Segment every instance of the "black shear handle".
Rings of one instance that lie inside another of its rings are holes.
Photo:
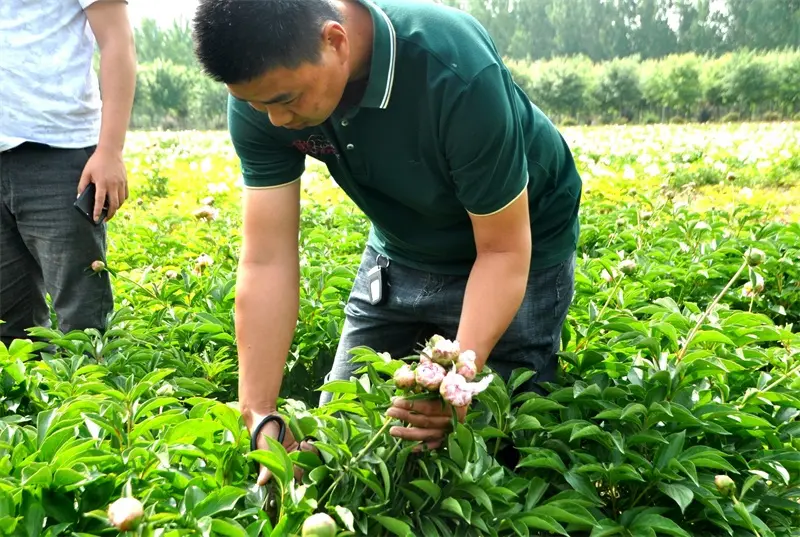
[[[282,444],[285,437],[286,425],[283,419],[277,415],[269,415],[262,419],[252,432],[250,446],[251,451],[257,450],[257,442],[261,430],[264,426],[273,421],[278,421],[280,427],[277,441]]]

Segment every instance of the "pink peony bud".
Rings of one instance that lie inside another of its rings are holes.
[[[461,407],[468,406],[471,402],[472,398],[472,394],[467,385],[467,380],[461,375],[457,373],[451,372],[445,376],[440,385],[440,393],[445,400],[455,407]]]
[[[436,363],[431,363],[429,364],[420,364],[415,371],[415,377],[417,384],[431,391],[438,389],[446,373],[445,369],[440,365]]]
[[[468,406],[471,402],[473,396],[485,390],[488,386],[492,379],[492,375],[488,375],[478,382],[469,382],[460,373],[450,372],[445,376],[440,385],[439,391],[443,398],[452,405],[456,407],[461,407]]]
[[[143,506],[141,502],[135,498],[125,497],[121,497],[109,506],[107,515],[110,523],[115,526],[118,530],[125,531],[133,528],[138,520],[143,516]]]
[[[474,379],[477,373],[476,356],[474,351],[468,350],[461,353],[455,365],[457,373],[463,376],[466,380],[470,381]]]
[[[105,263],[102,261],[98,260],[91,262],[91,268],[95,273],[99,273],[105,269]]]
[[[397,387],[403,389],[413,388],[416,378],[415,373],[408,364],[403,364],[400,368],[396,370],[393,377]]]
[[[423,356],[441,365],[447,366],[453,363],[458,357],[460,352],[459,343],[456,341],[451,341],[439,335],[434,335],[429,341],[422,353]]]

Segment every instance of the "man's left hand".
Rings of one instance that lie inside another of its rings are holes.
[[[439,400],[410,400],[400,397],[396,397],[385,415],[407,422],[411,427],[394,426],[390,430],[390,434],[400,439],[424,442],[429,449],[435,449],[441,446],[448,433],[452,431],[451,424],[453,407]],[[463,423],[468,407],[456,407],[458,420]],[[414,448],[415,452],[421,450],[423,446],[419,445]]]
[[[78,196],[91,182],[96,185],[94,212],[93,218],[97,222],[107,197],[109,208],[106,220],[111,220],[118,209],[126,200],[128,196],[127,174],[121,153],[103,149],[99,146],[85,166],[78,187]]]

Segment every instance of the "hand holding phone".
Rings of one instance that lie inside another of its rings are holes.
[[[91,222],[95,225],[98,225],[104,221],[108,213],[109,205],[108,198],[106,197],[105,203],[100,215],[99,221],[95,221],[93,217],[96,191],[96,187],[94,183],[89,183],[89,184],[80,195],[74,203],[75,208]]]

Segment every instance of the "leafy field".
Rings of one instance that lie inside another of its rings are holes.
[[[3,388],[0,403],[0,534],[21,536],[116,535],[107,515],[108,505],[122,496],[134,496],[144,504],[144,515],[129,535],[299,535],[303,520],[317,510],[333,516],[341,535],[496,536],[526,535],[609,536],[800,536],[800,198],[800,128],[796,123],[743,125],[565,128],[586,179],[575,298],[564,333],[561,379],[547,397],[515,391],[525,371],[506,386],[496,377],[442,451],[418,454],[389,436],[383,413],[395,391],[391,376],[403,362],[363,350],[360,381],[331,386],[339,395],[324,409],[313,408],[337,343],[343,308],[366,236],[366,222],[315,164],[309,167],[303,201],[301,312],[282,389],[295,437],[315,436],[321,456],[274,451],[249,453],[249,441],[236,408],[236,360],[232,312],[240,227],[238,167],[225,133],[133,133],[130,138],[131,199],[111,226],[108,268],[114,282],[117,308],[107,334],[37,332],[47,343],[18,342],[0,353]],[[270,488],[254,488],[256,461],[270,466],[275,477]],[[292,460],[306,470],[300,482],[292,480]],[[36,349],[52,343],[42,360],[34,360]]]

